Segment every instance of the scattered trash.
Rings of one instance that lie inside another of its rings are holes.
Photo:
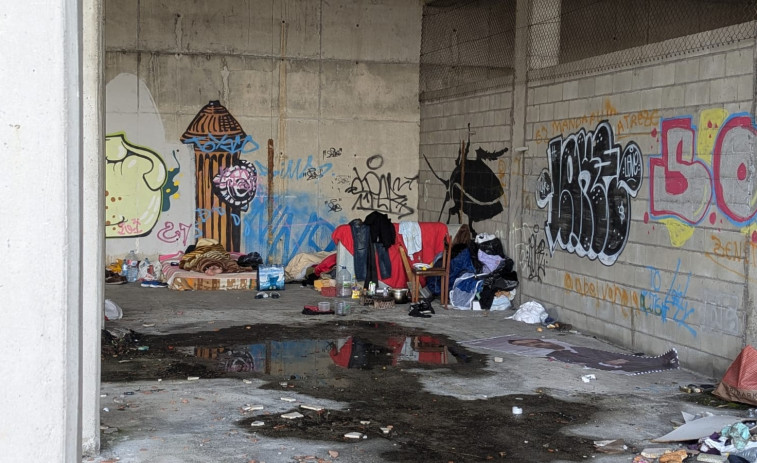
[[[659,447],[657,448],[646,448],[642,450],[641,455],[642,457],[654,459],[658,458],[666,453],[672,452],[674,449],[667,447]]]
[[[324,407],[313,405],[301,404],[300,407],[304,409],[311,410],[318,412],[324,410]]]
[[[288,387],[288,382],[280,382],[280,384],[279,382],[280,386],[284,387]]]
[[[357,439],[366,438],[368,437],[359,432],[349,432],[344,435],[345,438],[353,439]]]
[[[688,456],[686,450],[682,449],[674,452],[666,453],[659,457],[658,462],[661,463],[682,463],[684,459]]]
[[[599,452],[609,454],[615,454],[624,453],[628,448],[624,443],[623,439],[617,439],[615,440],[610,440],[594,441],[595,449]]]
[[[295,398],[287,397],[281,397],[281,400],[287,402],[296,402],[296,400]]]
[[[392,428],[391,424],[390,426],[384,427],[380,427],[380,429],[384,434],[388,434],[391,432]]]
[[[700,453],[697,457],[697,461],[707,463],[724,463],[729,460],[727,456],[721,455],[708,454],[704,453]]]
[[[720,432],[721,436],[730,439],[733,445],[737,450],[741,450],[745,448],[750,439],[750,429],[743,423],[739,422],[731,425],[728,425],[722,428]]]
[[[652,442],[680,442],[699,439],[710,436],[713,432],[719,432],[725,426],[738,422],[748,421],[748,418],[716,415],[692,419],[693,415],[684,415],[685,424],[665,435],[652,440]]]
[[[494,357],[494,362],[499,363],[501,363],[505,360],[501,357]]]
[[[337,458],[339,456],[339,452],[334,450],[329,450],[328,453],[331,458]]]
[[[251,384],[252,382],[251,380],[247,379],[243,379],[243,383],[247,384]]]
[[[287,419],[295,419],[302,418],[305,416],[300,413],[295,411],[294,412],[286,413],[287,414],[282,414],[281,417]]]
[[[506,318],[508,318],[530,324],[535,324],[544,322],[549,317],[543,306],[539,303],[534,301],[529,301],[522,304],[515,314]]]
[[[243,412],[244,411],[252,411],[263,410],[265,406],[261,405],[250,405],[248,404],[242,407]]]
[[[111,300],[109,299],[105,299],[104,304],[104,316],[106,321],[121,319],[123,316],[123,312],[120,306]]]
[[[154,327],[155,325],[155,323],[143,323],[142,327]]]
[[[191,376],[187,377],[187,380],[190,381],[195,381],[200,379],[200,377],[198,376]]]
[[[588,383],[592,380],[596,380],[596,376],[593,374],[587,374],[589,375],[585,375],[581,376],[581,378],[584,383]]]
[[[515,415],[521,415],[523,412],[522,408],[515,406],[513,406],[512,409],[512,414]]]
[[[264,422],[262,421],[255,421],[251,422],[251,424],[252,427],[257,427],[264,426]]]
[[[139,351],[145,351],[149,350],[149,346],[138,346],[137,349]]]
[[[362,425],[368,425],[372,422],[368,420],[361,420],[360,423]]]
[[[104,406],[103,411],[108,412],[110,411],[108,407],[105,407]]]

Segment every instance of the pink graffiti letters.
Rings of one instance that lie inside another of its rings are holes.
[[[743,113],[733,115],[726,119],[718,130],[712,149],[711,167],[697,156],[709,157],[710,153],[697,153],[697,128],[692,125],[690,116],[662,120],[661,143],[661,156],[650,158],[650,214],[656,218],[673,217],[687,224],[695,225],[705,218],[713,199],[718,210],[732,223],[742,226],[753,222],[757,213],[757,197],[755,171],[757,132],[752,116]]]
[[[197,228],[196,224],[192,224],[178,223],[178,228],[177,230],[177,224],[166,220],[162,229],[157,232],[157,238],[166,243],[174,243],[181,240],[183,246],[186,246],[191,233],[193,240],[195,240],[201,236],[201,231]]]

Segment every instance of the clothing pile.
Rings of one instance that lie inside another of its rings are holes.
[[[481,233],[473,238],[467,225],[462,225],[452,242],[449,279],[450,295],[449,301],[455,308],[469,310],[478,304],[482,310],[502,310],[510,308],[517,287],[519,283],[513,260],[505,255],[500,239],[491,234]],[[436,277],[427,279],[427,288],[434,294],[440,294],[440,279]]]
[[[187,251],[181,258],[179,267],[184,270],[201,272],[209,274],[226,273],[235,273],[252,271],[252,267],[243,267],[239,265],[237,261],[231,258],[230,254],[218,241],[207,238],[200,238],[194,248],[187,249]]]

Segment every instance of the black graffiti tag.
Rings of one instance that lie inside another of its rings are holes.
[[[377,211],[402,218],[412,214],[415,210],[409,205],[408,196],[401,192],[412,190],[413,183],[417,183],[418,175],[413,177],[393,178],[391,173],[381,174],[375,172],[383,166],[383,156],[375,155],[368,158],[366,162],[369,171],[362,175],[353,166],[354,177],[349,187],[344,191],[357,196],[351,209],[356,210]]]
[[[550,140],[547,150],[549,165],[540,175],[537,185],[537,203],[540,208],[548,207],[548,216],[545,226],[545,232],[552,255],[558,245],[564,250],[592,260],[597,259],[606,266],[614,264],[626,244],[630,228],[631,197],[636,197],[642,183],[643,171],[642,154],[636,142],[630,141],[622,151],[619,144],[615,144],[613,130],[607,120],[597,124],[595,131],[582,130],[565,138],[559,136]]]

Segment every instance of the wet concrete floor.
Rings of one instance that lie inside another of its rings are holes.
[[[582,333],[579,325],[574,333],[537,332],[535,327],[505,318],[513,312],[467,312],[437,308],[431,319],[408,317],[406,304],[383,310],[356,306],[348,317],[302,315],[303,307],[324,299],[311,289],[287,286],[280,299],[255,300],[250,292],[182,292],[126,286],[108,287],[106,295],[124,308],[124,319],[106,322],[102,341],[101,454],[82,461],[155,462],[332,462],[336,463],[509,461],[516,462],[629,462],[635,451],[653,445],[651,439],[669,432],[681,413],[718,412],[717,405],[698,403],[680,392],[679,385],[714,382],[684,369],[636,376],[624,376],[571,364],[463,347],[461,341],[505,335],[533,336],[611,351],[620,349]],[[595,451],[594,440],[623,439],[629,448],[622,454],[608,455]],[[597,378],[586,384],[580,378],[590,372]],[[297,411],[303,417],[286,419],[285,414]],[[523,411],[513,415],[513,406]],[[344,437],[353,432],[359,438]]]

